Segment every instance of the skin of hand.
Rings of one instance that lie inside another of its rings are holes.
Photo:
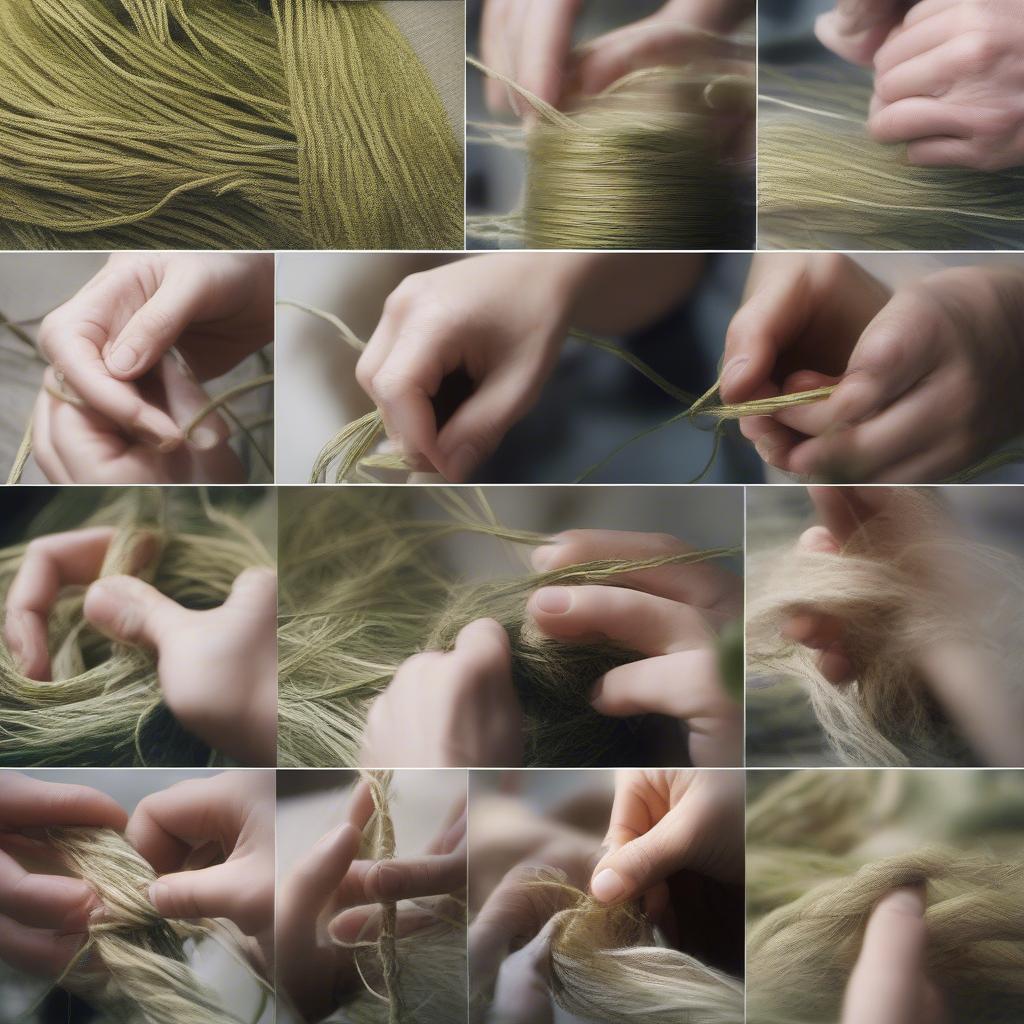
[[[84,618],[113,639],[155,650],[163,700],[183,725],[213,747],[246,764],[276,764],[277,655],[276,648],[276,574],[266,569],[250,569],[240,575],[222,607],[202,612],[187,610],[137,578],[129,576],[97,578],[114,535],[113,528],[99,527],[46,536],[31,542],[6,598],[4,637],[23,673],[32,679],[49,680],[48,615],[64,587],[89,586],[84,607]],[[152,552],[144,544],[134,552],[138,569],[147,563]]]
[[[158,408],[140,385],[141,378],[156,367],[171,347],[175,345],[199,382],[219,376],[273,340],[273,256],[262,254],[113,253],[104,268],[73,297],[43,320],[39,337],[40,348],[69,389],[92,410],[129,437],[166,454],[185,443],[181,426],[169,413],[178,411],[186,393],[185,384],[165,378],[162,383],[167,399],[167,409]],[[221,442],[213,427],[193,434],[193,446],[207,451]]]
[[[276,786],[273,771],[232,771],[182,782],[142,799],[131,816],[125,831],[126,839],[149,861],[159,876],[147,893],[158,914],[171,919],[228,918],[253,942],[249,952],[265,977],[273,977],[273,933],[275,877],[275,822]],[[189,870],[198,855],[208,864],[211,851],[216,852],[218,864]]]
[[[744,875],[744,811],[745,785],[742,771],[725,769],[699,769],[691,770],[622,770],[616,774],[616,789],[605,846],[608,851],[595,866],[590,883],[591,894],[602,903],[615,904],[638,897],[680,870],[689,869],[728,884],[742,884]]]
[[[924,972],[927,932],[924,919],[925,901],[919,888],[896,889],[878,902],[869,920],[860,953],[845,993],[841,1024],[943,1024],[948,1020],[940,993]]]
[[[871,65],[876,53],[890,35],[899,25],[908,9],[913,6],[914,0],[837,0],[835,9],[819,16],[815,25],[815,32],[820,42],[846,61],[868,67]]]
[[[388,298],[381,319],[357,365],[356,378],[380,410],[390,440],[416,469],[434,468],[451,482],[463,482],[497,447],[507,430],[533,406],[572,324],[588,329],[595,320],[612,332],[652,320],[667,311],[696,276],[701,262],[691,255],[625,260],[619,255],[504,253],[463,259],[405,279]],[[444,381],[460,371],[473,389],[442,424],[434,405]],[[628,294],[628,305],[616,300]]]
[[[47,978],[58,978],[81,946],[93,914],[102,915],[102,905],[95,891],[84,881],[60,874],[64,869],[55,852],[42,841],[32,837],[32,830],[63,825],[103,827],[123,831],[128,819],[123,809],[106,795],[88,787],[45,782],[9,771],[0,773],[0,958],[16,970]],[[43,871],[26,870],[21,863],[36,865]]]
[[[741,762],[743,726],[741,707],[728,696],[719,677],[715,632],[742,613],[742,580],[708,561],[686,566],[668,565],[623,575],[616,586],[545,587],[532,594],[527,610],[540,632],[565,642],[589,642],[601,637],[644,655],[642,659],[613,669],[597,682],[592,695],[592,704],[600,713],[615,717],[654,713],[687,722],[690,759],[697,765],[735,765]],[[615,558],[644,560],[692,550],[677,539],[667,535],[595,530],[565,532],[533,553],[534,568],[547,571],[597,559]]]
[[[229,445],[230,431],[224,419],[216,412],[208,414],[192,434],[193,442],[168,450],[128,434],[114,421],[92,409],[56,398],[50,389],[60,391],[53,368],[48,368],[33,412],[32,439],[34,460],[49,480],[55,484],[84,483],[119,484],[144,483],[244,483],[245,475],[241,461]],[[177,423],[189,424],[207,404],[209,398],[203,388],[169,355],[136,385],[140,399],[151,409],[163,411]]]
[[[563,872],[568,883],[584,890],[596,857],[595,839],[551,822],[534,820],[534,831],[547,825],[540,836],[535,835],[536,849],[512,866],[488,895],[469,929],[470,1002],[474,1023],[484,1016],[488,1024],[550,1024],[553,1012],[546,970],[550,935],[546,926],[552,915],[563,907],[558,895],[536,886],[539,871]],[[474,861],[479,855],[478,842],[474,831]]]
[[[385,691],[376,698],[367,717],[360,762],[365,767],[521,767],[523,756],[523,716],[512,681],[510,641],[506,632],[494,619],[478,619],[462,629],[451,652],[428,652],[413,656],[402,665]]]
[[[379,914],[375,905],[381,899],[416,899],[459,892],[466,887],[466,810],[464,801],[460,802],[424,855],[418,858],[401,858],[378,862],[356,859],[365,827],[374,810],[368,786],[362,782],[354,789],[345,823],[322,837],[281,883],[276,919],[277,984],[306,1021],[318,1021],[334,1011],[343,995],[359,984],[351,949],[339,944],[372,939]],[[396,932],[408,935],[431,923],[430,915],[422,910],[401,908]]]
[[[1024,165],[1024,9],[1018,0],[922,0],[911,8],[903,21],[874,56],[875,82],[869,129],[874,138],[883,143],[907,143],[907,161],[922,166],[960,166],[991,172]]]
[[[843,373],[862,333],[890,299],[892,293],[845,255],[772,253],[755,255],[742,304],[727,330],[721,378],[722,402],[735,403],[811,389],[836,380]],[[788,455],[806,436],[785,426],[775,417],[758,416],[739,420],[740,430],[767,464],[784,469]]]
[[[592,41],[576,59],[572,55],[573,29],[583,5],[581,0],[487,0],[483,13],[480,44],[483,62],[551,105],[558,106],[572,91],[595,96],[630,71],[661,64],[680,63],[698,53],[730,57],[738,56],[734,46],[709,38],[701,33],[730,31],[754,10],[749,0],[668,0],[657,13]],[[488,78],[484,86],[488,108],[496,114],[510,109],[518,116],[530,116],[530,105],[501,82]]]
[[[933,695],[987,765],[1014,766],[1024,760],[1024,743],[1020,726],[1022,709],[1003,682],[1005,669],[990,660],[988,653],[962,642],[951,629],[950,641],[927,645],[917,655],[918,666]],[[887,487],[816,487],[808,489],[821,524],[807,529],[798,540],[798,550],[838,555],[861,525],[884,510],[895,492]],[[824,678],[838,687],[852,682],[856,674],[843,645],[844,625],[840,619],[808,608],[793,614],[783,628],[784,636],[818,652],[817,665]],[[965,596],[961,591],[948,592],[941,578],[921,580],[922,587],[940,588],[945,594],[941,604],[950,609],[950,619],[962,621],[972,614],[964,605]],[[919,542],[922,538],[915,534],[908,542]]]

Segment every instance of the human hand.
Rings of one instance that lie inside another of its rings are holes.
[[[925,903],[921,891],[915,888],[896,889],[879,901],[869,919],[860,953],[845,993],[841,1024],[942,1024],[947,1018],[941,995],[924,970],[927,934],[924,918]]]
[[[336,1009],[340,999],[359,983],[351,947],[337,944],[370,941],[380,909],[368,905],[387,900],[417,899],[461,892],[466,886],[466,808],[461,801],[422,857],[375,861],[356,859],[364,830],[374,810],[368,786],[361,782],[353,791],[345,824],[322,837],[283,881],[277,908],[277,983],[306,1021],[319,1021]],[[409,935],[433,922],[429,912],[418,908],[399,909],[396,934]]]
[[[709,562],[690,565],[668,565],[620,576],[617,586],[544,587],[533,594],[528,604],[528,613],[542,633],[568,643],[590,642],[598,636],[644,656],[640,660],[612,669],[593,687],[592,704],[599,713],[615,717],[655,713],[686,721],[691,762],[702,765],[740,764],[742,743],[742,708],[728,696],[719,675],[715,632],[742,614],[742,580]],[[597,530],[569,531],[533,553],[534,568],[547,571],[597,559],[614,558],[642,560],[685,552],[691,549],[672,536]]]
[[[276,576],[268,569],[252,569],[240,574],[226,602],[218,608],[203,612],[187,610],[140,579],[130,576],[98,578],[115,532],[114,528],[98,527],[45,536],[31,542],[6,596],[5,641],[26,677],[48,681],[51,673],[48,645],[48,616],[64,586],[89,586],[83,609],[85,619],[118,642],[147,647],[156,651],[158,676],[165,703],[182,725],[213,747],[246,764],[272,765],[276,762],[277,678],[276,633]],[[150,545],[141,542],[132,553],[129,571],[139,571],[153,555]]]
[[[605,845],[608,851],[595,866],[590,884],[592,896],[603,903],[614,904],[637,898],[683,868],[729,884],[742,884],[744,873],[744,811],[745,785],[742,771],[699,769],[695,770],[621,771],[616,774],[616,790]]]
[[[275,870],[275,778],[273,772],[235,770],[182,782],[142,799],[124,830],[126,838],[151,864],[159,876],[149,889],[148,898],[158,913],[166,918],[190,920],[211,917],[231,919],[244,934],[254,940],[250,953],[266,977],[272,977]],[[193,863],[209,864],[213,854],[219,862],[191,870]]]
[[[98,895],[85,881],[58,873],[65,867],[49,845],[32,837],[32,830],[58,826],[86,826],[124,830],[128,817],[121,807],[108,796],[88,787],[45,782],[6,770],[0,774],[0,958],[18,971],[53,979],[60,977],[81,947],[93,915],[103,912]],[[34,870],[26,870],[22,863],[30,865]]]
[[[451,652],[425,652],[407,659],[383,693],[372,704],[365,727],[360,762],[365,767],[521,767],[523,756],[523,716],[512,681],[510,642],[504,629],[493,619],[479,619],[462,629]]]
[[[62,391],[53,369],[48,367],[33,411],[32,450],[37,465],[51,482],[60,484],[79,483],[125,484],[138,483],[229,483],[245,481],[242,463],[229,444],[230,431],[224,419],[216,412],[209,413],[191,434],[192,442],[187,445],[156,444],[127,434],[117,423],[69,395],[67,400],[56,397]],[[176,423],[190,424],[209,402],[204,389],[170,356],[165,356],[153,371],[133,386],[147,409],[164,413]]]
[[[486,0],[481,29],[481,55],[484,63],[551,105],[558,106],[571,94],[596,95],[632,70],[664,64],[678,64],[698,56],[734,58],[747,55],[743,48],[707,34],[730,31],[754,9],[749,0],[668,0],[658,12],[596,39],[572,55],[573,30],[583,0]],[[487,78],[484,95],[489,109],[496,114],[511,109],[517,116],[530,115],[529,104],[496,79]]]
[[[1016,266],[999,265],[947,269],[900,289],[859,335],[833,394],[825,400],[775,413],[773,420],[806,439],[790,438],[769,452],[773,466],[799,474],[885,483],[937,482],[969,466],[1024,430],[1024,409],[1019,400],[1020,383],[1024,378],[1024,352],[1019,326],[1024,320],[1024,275]],[[838,379],[803,373],[792,391]]]
[[[903,21],[874,56],[875,86],[868,128],[876,140],[886,143],[907,143],[907,159],[911,164],[995,171],[1024,166],[1024,6],[1017,0],[922,0],[910,9]]]
[[[40,348],[59,376],[92,411],[116,426],[123,434],[167,454],[184,443],[181,425],[171,417],[177,410],[169,400],[166,410],[156,407],[138,383],[175,346],[199,381],[218,376],[273,340],[273,257],[261,254],[114,253],[103,269],[70,300],[44,319],[39,336]],[[213,448],[219,439],[197,430],[192,439],[196,448]],[[185,385],[168,377],[165,386],[181,398]]]
[[[725,344],[720,392],[723,403],[736,403],[808,390],[836,381],[845,368],[862,332],[888,301],[892,293],[847,256],[838,254],[796,254],[772,253],[755,256],[744,300],[729,326]],[[777,468],[785,468],[788,455],[805,437],[773,416],[751,416],[739,420],[740,431],[754,444],[762,460]]]
[[[820,42],[846,61],[869,67],[878,50],[901,22],[907,9],[912,7],[916,0],[837,0],[835,9],[819,16],[814,27]]]
[[[357,365],[357,380],[379,407],[389,436],[417,469],[430,465],[452,482],[464,482],[477,466],[495,450],[509,428],[534,404],[568,330],[576,280],[575,261],[540,262],[535,254],[504,254],[473,257],[407,277],[388,299],[381,319]],[[445,380],[458,371],[466,376],[473,390],[443,423],[433,405]]]
[[[92,584],[87,593],[82,614],[92,625],[118,642],[144,647],[155,652],[161,692],[166,705],[183,726],[213,748],[246,765],[276,765],[277,709],[277,576],[270,568],[251,568],[240,573],[223,605],[205,612],[186,609],[145,582],[133,576],[106,577]]]
[[[925,642],[910,654],[926,686],[978,755],[991,766],[1016,766],[1024,759],[1020,701],[1006,676],[1005,663],[979,643],[962,639],[962,625],[978,615],[987,616],[993,581],[974,564],[926,566],[915,576],[922,593],[921,608],[931,615],[937,607],[945,609],[950,623],[947,640]],[[874,517],[886,514],[890,522],[898,522],[899,502],[908,492],[899,488],[861,487],[818,487],[808,489],[821,523],[803,532],[796,547],[801,552],[840,556],[851,538]],[[781,629],[785,637],[818,652],[815,663],[825,680],[840,687],[853,682],[857,674],[845,647],[846,626],[841,617],[808,607],[795,609]],[[894,557],[899,557],[901,547],[926,545],[931,539],[946,543],[955,535],[952,523],[942,514],[923,527],[919,517],[908,520],[906,539],[890,538]],[[913,617],[915,607],[904,612]]]

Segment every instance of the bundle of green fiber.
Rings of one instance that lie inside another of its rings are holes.
[[[64,588],[48,620],[53,681],[38,681],[24,676],[6,645],[0,642],[0,766],[188,766],[218,763],[221,757],[179,724],[163,702],[152,653],[114,643],[91,628],[83,618],[84,588]],[[20,569],[30,538],[79,527],[110,526],[118,527],[101,575],[133,571],[184,606],[201,611],[221,605],[227,597],[238,575],[248,567],[273,565],[274,525],[266,494],[258,490],[219,490],[212,499],[203,490],[134,488],[117,490],[71,488],[60,491],[26,531],[27,539],[0,550],[0,601]],[[137,552],[146,550],[148,563],[137,569]]]
[[[799,550],[790,543],[765,551],[752,536],[748,599],[747,640],[748,669],[762,676],[796,680],[806,695],[819,729],[839,763],[856,766],[967,766],[985,762],[987,750],[975,748],[962,728],[967,714],[953,715],[950,701],[992,700],[998,693],[1000,706],[1017,709],[1008,726],[1024,730],[1024,685],[1019,668],[1024,627],[1024,565],[1004,551],[990,548],[955,534],[932,494],[922,489],[893,489],[884,509],[865,521],[838,553]],[[842,648],[854,671],[854,681],[839,687],[823,677],[817,665],[817,653],[783,636],[784,624],[793,616],[810,609],[842,623]],[[924,673],[922,653],[949,644],[963,644],[977,655],[972,665],[980,679],[963,669],[957,695],[938,690]],[[771,687],[762,692],[763,729],[776,728],[766,708],[775,698]],[[784,693],[782,732],[787,733],[792,712]]]
[[[437,1024],[442,1021],[465,1021],[467,1017],[467,964],[465,892],[416,900],[416,911],[433,917],[432,922],[404,935],[397,934],[398,908],[394,901],[381,902],[379,918],[373,922],[377,937],[361,939],[345,946],[353,950],[363,989],[329,1020],[353,1024]],[[359,859],[376,861],[392,859],[397,855],[395,832],[390,810],[392,778],[391,772],[367,772],[362,778],[369,783],[375,811],[363,834]]]
[[[762,67],[758,151],[758,247],[781,249],[932,250],[989,249],[1019,249],[1024,242],[1024,169],[990,172],[959,168],[925,168],[908,164],[903,146],[879,144],[868,136],[866,122],[872,87],[869,76],[857,70],[799,66],[780,71]]]
[[[357,766],[368,709],[407,658],[423,650],[450,650],[460,629],[480,617],[492,617],[507,629],[513,649],[513,678],[526,720],[526,765],[567,766],[642,764],[649,760],[638,718],[614,719],[599,714],[590,704],[590,692],[597,679],[614,666],[638,659],[639,655],[608,644],[562,644],[532,631],[525,615],[528,595],[542,585],[614,584],[616,576],[660,564],[694,562],[734,554],[734,548],[699,551],[651,562],[597,561],[542,573],[523,573],[479,582],[458,578],[445,565],[437,544],[447,537],[476,534],[502,544],[540,545],[548,541],[544,535],[506,528],[498,523],[480,494],[478,505],[455,489],[428,489],[444,514],[434,520],[414,515],[412,491],[406,488],[360,488],[325,491],[285,490],[280,496],[279,765],[318,767]]]
[[[162,918],[150,904],[146,894],[156,875],[150,864],[119,834],[106,828],[57,827],[46,830],[46,842],[57,852],[71,873],[89,883],[103,902],[106,913],[103,919],[90,924],[85,943],[56,984],[66,985],[104,1013],[105,1019],[122,1024],[243,1024],[245,1020],[222,1005],[220,998],[203,984],[188,964],[185,942],[216,938],[263,989],[259,1017],[271,990],[246,963],[234,933],[207,919],[180,921]]]
[[[863,941],[865,925],[878,901],[896,888],[921,885],[925,890],[927,936],[924,971],[939,991],[954,1024],[1015,1024],[1024,1015],[1024,827],[1024,793],[1019,772],[898,772],[798,771],[762,786],[748,813],[747,876],[749,927],[747,949],[747,1020],[754,1024],[830,1024],[839,1020],[842,998]],[[818,841],[822,834],[833,836],[826,852]]]
[[[700,67],[656,67],[630,73],[601,94],[563,113],[494,71],[471,60],[472,65],[512,87],[537,113],[536,121],[526,133],[498,125],[477,125],[477,141],[526,152],[527,180],[522,210],[505,215],[469,217],[469,235],[494,241],[516,240],[533,249],[707,249],[743,247],[749,219],[743,210],[744,170],[726,154],[720,120],[723,109],[749,109],[753,82],[742,75]]]
[[[354,3],[319,0],[5,0],[0,11],[0,244],[11,249],[205,248],[228,249],[331,248],[461,248],[463,239],[462,150],[425,67],[390,18],[374,0]]]

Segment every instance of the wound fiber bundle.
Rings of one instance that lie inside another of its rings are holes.
[[[1024,241],[1024,171],[918,167],[907,162],[905,147],[874,142],[865,126],[873,87],[867,75],[848,67],[839,71],[800,65],[782,72],[762,69],[758,151],[758,219],[760,247],[783,249],[932,250],[1019,249]]]
[[[499,551],[505,542],[533,546],[547,542],[544,535],[507,528],[498,523],[485,502],[462,497],[458,489],[428,489],[441,511],[435,519],[414,514],[413,492],[406,488],[345,488],[328,490],[290,489],[280,495],[279,688],[279,763],[283,766],[356,767],[369,708],[408,657],[424,651],[450,651],[461,628],[482,617],[494,618],[507,630],[512,646],[513,679],[525,717],[527,765],[563,766],[645,763],[647,759],[636,718],[614,719],[599,714],[590,703],[590,689],[605,672],[639,656],[606,643],[563,644],[537,634],[527,622],[526,605],[530,593],[541,586],[612,583],[621,574],[658,564],[701,560],[733,553],[725,550],[699,551],[652,563],[598,561],[542,573],[524,572],[521,567],[503,578],[476,580],[462,578],[445,563],[439,545],[446,537],[486,537]]]
[[[46,830],[46,841],[55,849],[73,875],[87,881],[101,898],[106,911],[103,919],[90,925],[85,944],[60,981],[75,991],[80,991],[112,1021],[125,1024],[213,1024],[242,1020],[220,1004],[189,966],[184,942],[220,936],[212,920],[172,921],[159,916],[145,895],[156,876],[152,867],[120,834],[105,828],[59,827]]]
[[[924,654],[943,645],[959,644],[977,654],[977,669],[963,672],[956,685],[965,698],[991,701],[993,692],[1004,694],[1024,725],[1024,685],[1019,666],[1024,623],[1024,569],[1014,557],[956,534],[931,491],[894,488],[882,510],[861,524],[838,553],[804,550],[788,544],[770,551],[752,549],[747,627],[747,664],[761,676],[796,679],[811,704],[816,721],[839,763],[850,765],[931,766],[975,765],[985,760],[985,751],[974,749],[924,673]],[[829,682],[817,668],[817,653],[783,636],[784,626],[793,616],[811,610],[842,623],[842,647],[853,668],[854,681],[843,686]],[[766,708],[774,695],[768,688],[759,697]]]
[[[327,0],[8,0],[0,9],[0,243],[14,249],[200,248],[251,249],[300,248],[462,248],[463,231],[462,151],[429,75],[397,27],[376,2],[341,3]]]
[[[753,1024],[829,1024],[838,1020],[843,994],[862,944],[866,923],[877,903],[894,888],[923,886],[926,904],[925,972],[944,1000],[952,1024],[1012,1024],[1024,1014],[1024,865],[1020,857],[1022,796],[1020,773],[799,771],[770,782],[751,803],[748,831],[748,1020]],[[846,838],[826,853],[816,849],[822,828]],[[843,796],[852,787],[852,801]]]
[[[22,673],[5,643],[0,643],[0,766],[187,766],[213,763],[219,757],[196,737],[185,731],[164,704],[152,652],[114,643],[91,628],[82,617],[85,587],[64,587],[48,620],[53,681],[32,680]],[[59,494],[35,520],[26,533],[30,537],[77,527],[114,526],[117,531],[100,575],[135,574],[185,607],[201,611],[224,603],[238,575],[247,568],[272,565],[272,525],[264,523],[260,493],[219,492],[214,502],[200,489],[129,488],[114,492],[70,487]],[[0,550],[0,595],[5,596],[26,554],[28,540]]]

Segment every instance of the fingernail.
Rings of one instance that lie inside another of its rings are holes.
[[[919,917],[923,916],[925,909],[925,897],[921,889],[916,887],[912,888],[908,887],[893,891],[880,901],[887,909],[912,916]]]
[[[603,903],[611,903],[621,898],[626,893],[626,887],[621,877],[612,868],[605,868],[592,880],[591,891],[594,898]]]
[[[763,437],[755,443],[755,450],[765,463],[774,466],[773,453],[778,446],[773,444],[767,439]]]
[[[534,549],[531,555],[531,562],[534,568],[542,571],[548,569],[554,560],[558,547],[555,543]]]
[[[144,440],[165,454],[178,448],[183,440],[183,434],[175,427],[168,427],[169,420],[154,408],[146,406],[141,411],[136,422],[136,428]]]
[[[548,614],[565,614],[571,607],[573,598],[568,587],[551,587],[538,590],[534,596],[534,604],[537,609]]]
[[[24,647],[24,635],[23,628],[16,616],[8,615],[5,624],[5,632],[9,651],[18,666],[22,667],[24,663],[23,653]]]
[[[190,440],[192,447],[200,451],[209,451],[215,448],[220,442],[220,437],[216,430],[210,427],[200,426],[191,431]]]
[[[366,895],[376,900],[388,900],[396,898],[401,886],[402,878],[401,872],[384,862],[378,862],[367,875],[365,883]]]
[[[365,933],[367,922],[366,918],[363,914],[351,915],[342,914],[329,923],[328,930],[330,937],[335,941],[343,944],[356,942],[362,938]]]
[[[598,702],[602,695],[604,686],[604,678],[603,676],[597,680],[597,681],[592,688],[589,699],[591,704],[594,704]]]
[[[736,356],[729,360],[724,366],[721,377],[721,386],[726,386],[731,384],[749,362],[749,357],[745,356]]]
[[[111,919],[108,910],[104,905],[100,904],[90,911],[88,922],[90,926],[106,923]]]
[[[152,906],[159,912],[161,903],[166,891],[166,886],[159,882],[153,882],[148,889],[148,899]]]
[[[120,343],[107,355],[107,362],[111,367],[119,372],[129,372],[138,363],[139,359],[137,352],[130,344]]]
[[[472,445],[464,444],[455,450],[448,460],[448,479],[452,482],[465,482],[475,469],[479,460],[478,452]]]

